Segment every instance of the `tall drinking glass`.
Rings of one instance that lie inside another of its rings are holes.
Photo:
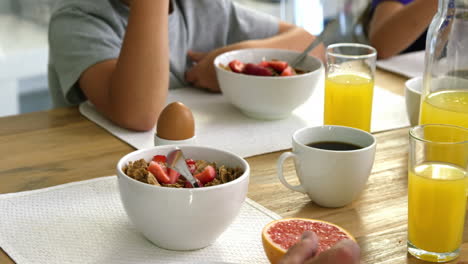
[[[468,129],[461,127],[449,125],[429,124],[415,127],[410,130],[410,142],[408,176],[408,252],[417,258],[433,262],[446,262],[458,257],[463,234],[467,195],[468,143]]]
[[[326,53],[327,65],[326,69],[325,94],[324,125],[339,125],[353,127],[370,132],[375,70],[377,52],[373,47],[366,45],[354,43],[341,43],[328,46]]]
[[[468,0],[439,0],[439,4],[438,11],[434,17],[428,31],[428,35],[426,47],[426,52],[424,78],[424,85],[421,97],[420,124],[449,124],[468,128],[468,57],[464,54],[468,54]]]

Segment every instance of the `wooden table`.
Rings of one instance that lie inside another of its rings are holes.
[[[276,178],[276,160],[282,152],[278,152],[256,156],[247,159],[251,166],[251,180],[248,196],[255,201],[284,217],[296,216],[323,219],[342,226],[354,234],[362,250],[362,262],[371,264],[380,263],[424,263],[406,255],[407,208],[407,160],[408,128],[375,134],[378,141],[375,164],[366,188],[362,195],[353,203],[343,208],[333,209],[322,208],[311,202],[307,196],[285,188]],[[114,167],[120,157],[134,149],[80,115],[77,108],[64,108],[48,111],[0,118],[0,193],[16,192],[42,188],[74,181],[83,180],[115,174]],[[405,79],[386,72],[378,71],[377,85],[403,95],[403,83]],[[297,180],[292,162],[286,162],[284,175],[292,182]],[[456,262],[468,259],[468,243],[464,242],[462,249],[462,255]],[[4,252],[0,252],[0,263],[13,263]],[[465,232],[465,242],[468,237]]]

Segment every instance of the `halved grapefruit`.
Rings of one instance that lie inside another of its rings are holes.
[[[336,225],[325,221],[303,218],[287,218],[283,219],[277,220],[271,222],[264,227],[262,233],[262,241],[265,252],[270,262],[274,264],[279,262],[289,248],[299,241],[303,232],[309,230],[313,231],[319,238],[317,255],[318,254],[330,248],[338,242],[344,239],[351,239],[355,241],[354,237],[346,230]]]

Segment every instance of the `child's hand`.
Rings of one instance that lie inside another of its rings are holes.
[[[331,248],[323,252],[319,255],[315,256],[318,249],[318,238],[313,232],[307,231],[302,235],[302,239],[287,251],[286,255],[280,261],[281,264],[356,264],[360,264],[360,248],[354,241],[348,240],[343,240],[341,241]]]
[[[212,92],[220,92],[219,86],[213,64],[214,59],[219,53],[215,51],[206,53],[200,52],[189,51],[188,55],[191,60],[196,63],[193,67],[186,72],[186,81],[197,87],[205,89]]]

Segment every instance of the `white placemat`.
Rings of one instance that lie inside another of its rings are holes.
[[[423,76],[424,69],[425,65],[425,51],[419,51],[415,52],[412,52],[392,57],[388,59],[382,60],[377,61],[377,66],[388,71],[400,74],[407,77],[411,78],[416,77]]]
[[[158,248],[138,233],[129,221],[120,200],[116,177],[113,176],[71,183],[39,190],[0,195],[0,246],[17,264],[42,263],[54,264],[73,263],[194,263],[268,263],[261,243],[261,230],[268,222],[281,217],[249,199],[244,203],[239,215],[230,227],[218,239],[214,244],[204,249],[193,251],[171,251]]]
[[[243,157],[247,157],[291,148],[291,136],[297,130],[306,126],[323,125],[324,88],[319,86],[307,102],[295,110],[292,116],[286,119],[273,121],[265,121],[253,119],[246,116],[233,106],[220,94],[211,94],[192,88],[184,88],[170,91],[168,102],[181,101],[191,109],[195,120],[197,144],[220,148],[233,152]],[[372,122],[372,131],[377,132],[409,126],[406,111],[404,97],[395,94],[379,87],[375,87]],[[91,103],[87,102],[80,105],[80,112],[86,117],[104,128],[114,135],[138,149],[147,148],[153,146],[154,130],[146,132],[136,132],[121,128],[115,125],[96,111]]]

